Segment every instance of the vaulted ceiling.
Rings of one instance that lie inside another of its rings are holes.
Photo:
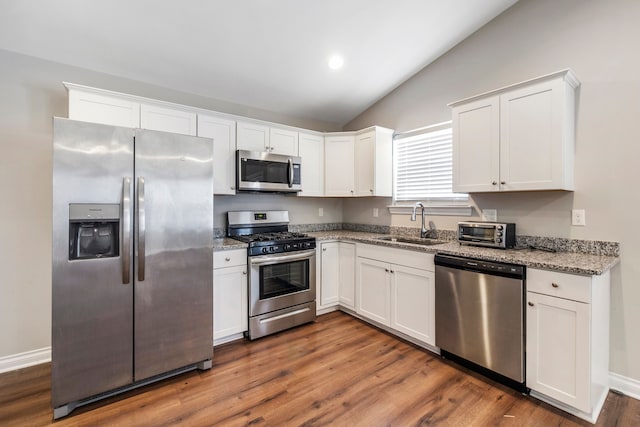
[[[71,0],[0,0],[0,48],[45,59],[153,84],[177,90],[297,117],[341,124],[347,123],[407,79],[512,5],[518,0],[173,0],[113,0],[103,1]],[[326,66],[332,54],[341,54],[345,65],[337,71]]]

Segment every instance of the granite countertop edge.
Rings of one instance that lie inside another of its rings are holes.
[[[405,249],[421,252],[464,256],[479,259],[524,265],[528,267],[566,273],[591,276],[604,274],[621,261],[619,257],[568,252],[559,252],[553,253],[532,249],[510,249],[504,250],[461,245],[455,241],[445,241],[444,243],[430,246],[424,246],[406,243],[376,240],[388,234],[342,230],[310,232],[308,234],[316,238],[318,242],[334,240],[350,241],[394,248]],[[214,239],[214,252],[237,249],[246,249],[248,245],[227,237]]]

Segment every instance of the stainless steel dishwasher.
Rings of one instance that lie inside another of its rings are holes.
[[[524,323],[525,277],[526,271],[524,266],[445,255],[435,255],[435,266],[436,345],[440,347],[442,356],[475,370],[522,392],[526,392],[525,377],[525,327]]]

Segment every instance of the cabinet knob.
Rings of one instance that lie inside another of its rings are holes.
[[[231,186],[230,188],[231,190],[235,190],[235,186]]]
[[[497,185],[497,181],[492,181],[492,185]]]
[[[500,181],[501,185],[505,185],[506,183],[506,181],[501,181],[501,183]]]
[[[395,273],[395,271],[394,270],[390,270],[390,273]]]
[[[225,257],[225,261],[229,262],[230,261],[230,257]]]
[[[388,271],[390,270],[385,268],[385,272],[390,272]]]
[[[552,287],[557,288],[559,288],[559,285],[556,283],[552,283],[552,285],[551,283]]]
[[[350,191],[353,195],[354,191],[354,190],[350,190]]]
[[[372,189],[368,190],[372,193],[375,191]]]
[[[243,275],[247,275],[247,272],[245,271],[242,272]]]
[[[323,248],[322,251],[326,251],[326,248]]]
[[[534,306],[534,303],[530,302],[528,302],[528,305],[532,307]]]

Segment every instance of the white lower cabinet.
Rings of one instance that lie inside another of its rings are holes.
[[[317,300],[317,309],[321,310],[337,306],[339,304],[350,309],[354,309],[355,289],[355,276],[354,272],[355,260],[355,243],[337,242],[322,242],[319,251],[320,267],[316,271],[320,271]]]
[[[609,273],[599,276],[582,276],[531,269],[527,269],[527,339],[526,382],[533,396],[549,402],[577,416],[592,422],[596,421],[609,389],[608,382],[609,348]]]
[[[433,254],[367,245],[358,245],[356,265],[356,312],[362,316],[429,345],[435,346],[435,291]]]
[[[248,328],[248,307],[247,254],[245,249],[214,252],[214,277],[213,286],[214,290],[213,316],[214,346],[241,337]]]

